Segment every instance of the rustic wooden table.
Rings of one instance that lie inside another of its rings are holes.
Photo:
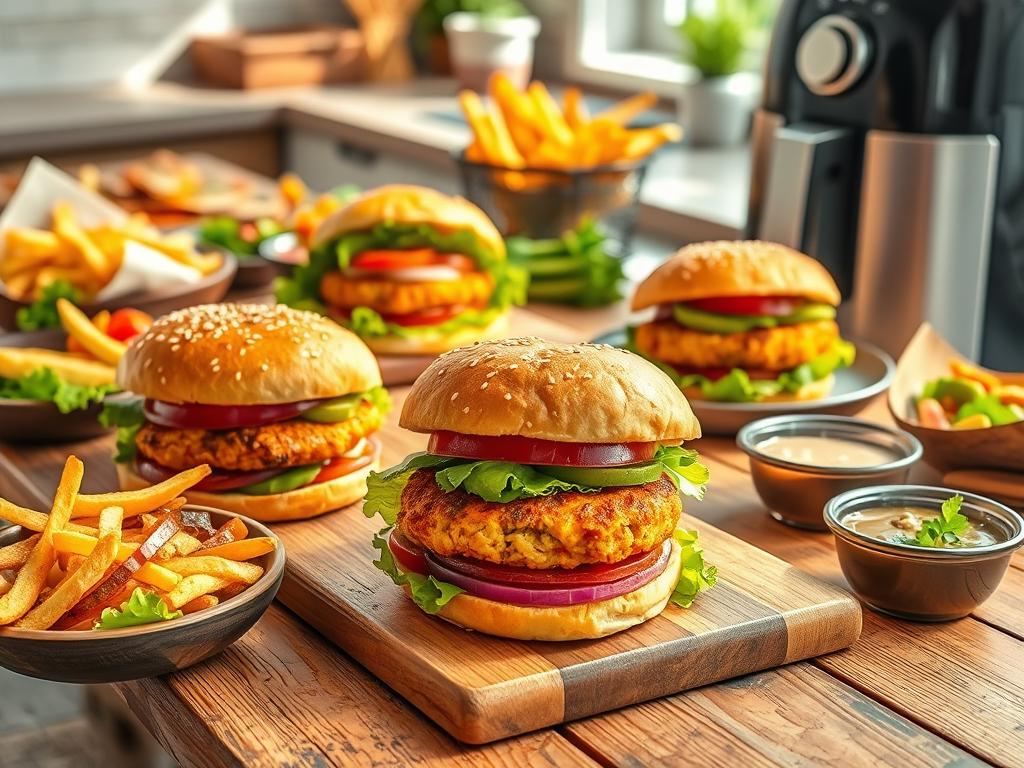
[[[254,629],[219,657],[183,673],[116,686],[134,712],[182,765],[220,766],[329,765],[678,765],[684,761],[710,765],[1024,765],[1024,558],[1017,556],[999,592],[970,618],[943,624],[913,624],[865,611],[863,636],[852,648],[810,661],[741,678],[482,747],[462,746],[281,606],[274,605]],[[706,501],[687,504],[687,512],[760,547],[827,582],[844,584],[830,535],[793,530],[770,519],[751,485],[745,458],[727,438],[704,438],[696,444],[713,474]],[[0,494],[26,506],[47,509],[64,456],[71,451],[86,460],[88,490],[110,489],[115,482],[108,437],[54,448],[0,445]],[[600,311],[538,310],[563,326],[567,335],[587,339],[622,322],[624,307]],[[396,411],[383,431],[386,463],[399,460],[409,449],[410,435],[398,436]],[[872,403],[866,415],[888,421],[882,402]],[[399,403],[407,387],[392,391]]]

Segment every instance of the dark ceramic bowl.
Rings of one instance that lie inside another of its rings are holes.
[[[845,491],[865,486],[904,482],[912,466],[921,458],[921,444],[911,435],[866,421],[842,416],[808,415],[787,415],[761,419],[744,426],[737,435],[737,446],[748,455],[754,485],[773,518],[794,527],[820,531],[828,530],[821,515],[825,505],[833,497]],[[771,437],[792,435],[842,438],[885,449],[893,454],[892,461],[872,467],[819,467],[790,461],[765,454],[757,446]]]
[[[286,231],[265,239],[259,244],[258,249],[260,257],[273,264],[279,275],[289,275],[296,267],[307,263],[309,259],[308,249],[300,243],[296,232]]]
[[[99,423],[98,417],[103,405],[94,404],[85,409],[75,411],[65,414],[61,413],[53,403],[31,400],[0,399],[0,440],[17,443],[31,443],[67,442],[92,438],[110,431]],[[66,334],[58,330],[48,330],[22,333],[0,334],[0,347],[35,348],[65,350]]]
[[[237,270],[236,259],[225,258],[220,268],[194,284],[168,286],[155,290],[131,293],[108,301],[81,305],[82,311],[91,316],[104,309],[113,310],[128,307],[136,308],[156,317],[181,308],[220,301],[227,293]],[[16,314],[18,309],[27,305],[0,292],[0,329],[16,329]]]
[[[881,612],[907,619],[932,622],[956,619],[968,615],[996,591],[1015,551],[1024,545],[1024,518],[1006,506],[985,497],[961,492],[964,501],[960,512],[975,521],[982,521],[1002,531],[1006,540],[987,547],[935,548],[887,542],[853,531],[844,524],[844,519],[854,512],[882,506],[915,506],[933,509],[938,517],[942,502],[955,494],[954,490],[926,486],[893,485],[864,488],[844,493],[829,501],[825,508],[825,520],[834,535],[840,565],[854,593],[869,606]]]
[[[90,631],[25,630],[12,627],[0,628],[0,665],[23,675],[66,683],[99,684],[156,676],[182,670],[221,652],[250,629],[268,608],[281,585],[286,555],[279,539],[275,552],[253,561],[266,569],[261,579],[241,593],[212,608],[169,621],[118,630]],[[246,517],[215,509],[190,505],[189,508],[208,511],[215,526],[240,516],[253,536],[275,537],[267,527]],[[0,532],[0,546],[19,540],[24,535],[18,526]]]

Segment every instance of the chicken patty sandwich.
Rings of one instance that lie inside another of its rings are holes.
[[[377,467],[380,447],[375,435],[390,404],[375,358],[358,337],[322,316],[281,306],[221,304],[192,307],[159,318],[147,333],[137,338],[120,362],[116,378],[120,387],[142,397],[128,403],[108,403],[104,415],[106,424],[119,427],[117,462],[122,489],[145,487],[199,464],[209,464],[214,471],[187,493],[190,502],[239,512],[264,522],[306,518],[351,504],[365,495],[367,474]]]
[[[525,338],[482,343],[450,352],[433,363],[414,384],[403,408],[400,425],[429,435],[428,452],[411,455],[399,465],[370,476],[364,514],[381,516],[388,526],[373,539],[380,556],[376,564],[424,610],[466,628],[504,637],[532,640],[570,640],[601,637],[652,619],[671,601],[685,607],[715,579],[714,569],[705,567],[695,534],[679,530],[683,494],[701,498],[709,474],[694,451],[681,447],[682,441],[700,437],[700,427],[684,396],[666,375],[636,355],[604,345],[569,345]]]
[[[504,336],[510,305],[525,303],[526,273],[507,264],[504,240],[484,211],[464,199],[419,186],[391,185],[368,191],[323,221],[312,236],[310,262],[276,287],[278,300],[296,307],[326,313],[359,335],[379,355],[433,355],[473,341]]]
[[[630,329],[630,348],[659,365],[690,398],[734,402],[808,400],[828,396],[834,385],[833,372],[854,362],[855,346],[841,339],[835,319],[841,296],[833,278],[817,260],[779,244],[755,241],[696,243],[682,248],[638,286],[631,305],[634,310],[657,308],[654,320]]]

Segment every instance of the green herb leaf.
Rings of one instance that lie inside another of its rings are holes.
[[[960,536],[968,531],[970,527],[970,520],[960,512],[964,498],[958,494],[943,502],[940,511],[940,516],[930,520],[924,521],[913,542],[919,545],[928,547],[957,546],[961,545]]]
[[[682,566],[679,579],[670,600],[674,604],[682,608],[689,608],[698,594],[714,586],[717,581],[717,568],[705,564],[702,549],[699,545],[697,532],[676,529],[672,537],[681,548]]]
[[[133,592],[128,601],[122,604],[119,609],[111,608],[104,609],[99,620],[93,630],[110,630],[136,626],[179,618],[184,614],[180,611],[171,611],[156,592],[146,590],[138,586]]]
[[[433,577],[404,571],[399,568],[388,546],[387,539],[391,525],[374,535],[372,545],[379,553],[378,559],[373,561],[374,566],[387,575],[398,586],[408,586],[412,600],[426,613],[435,614],[445,605],[465,590],[455,586],[438,580]]]
[[[117,428],[116,445],[114,458],[117,463],[124,463],[133,460],[137,451],[135,437],[145,422],[145,418],[143,410],[144,400],[140,398],[110,399],[104,405],[99,417],[100,423],[104,426]]]
[[[0,399],[22,399],[54,403],[60,412],[64,414],[87,408],[92,404],[103,400],[106,395],[118,391],[115,385],[85,386],[72,384],[59,377],[51,368],[42,367],[18,379],[0,378]]]
[[[80,293],[68,280],[57,280],[42,289],[40,298],[27,307],[22,307],[17,310],[15,319],[18,329],[24,331],[30,331],[57,328],[61,328],[61,322],[56,307],[57,299],[64,298],[76,304],[80,302],[82,298]]]

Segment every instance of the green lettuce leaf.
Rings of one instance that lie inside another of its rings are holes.
[[[679,446],[660,446],[655,454],[654,460],[658,462],[680,492],[700,500],[704,498],[706,486],[710,478],[710,473],[707,467],[699,462],[699,455],[696,450],[686,449]]]
[[[489,502],[506,503],[517,499],[551,495],[563,491],[575,491],[587,493],[597,492],[601,489],[564,482],[546,475],[531,466],[508,462],[490,461],[478,461],[458,464],[438,471],[435,476],[439,487],[448,492],[460,488]]]
[[[373,561],[374,566],[387,575],[397,586],[408,586],[412,600],[426,613],[435,614],[452,599],[463,592],[461,588],[438,580],[433,577],[404,571],[399,568],[387,544],[387,536],[391,529],[391,525],[374,535],[372,545],[379,553],[378,559]]]
[[[358,307],[353,310],[349,319],[344,325],[361,337],[397,336],[404,338],[411,338],[427,335],[445,335],[467,327],[487,327],[505,310],[497,308],[486,309],[482,311],[468,310],[440,324],[424,326],[403,326],[387,322],[375,310],[365,307]]]
[[[15,321],[19,330],[30,331],[57,328],[61,328],[61,322],[56,307],[56,303],[59,298],[64,298],[76,304],[80,302],[82,297],[79,291],[66,280],[57,280],[42,289],[40,298],[28,306],[19,308],[16,313]]]
[[[109,427],[117,427],[116,445],[114,458],[117,463],[124,463],[133,460],[136,454],[135,437],[145,422],[143,410],[144,399],[140,398],[116,399],[106,401],[99,417],[100,424]]]
[[[110,608],[104,609],[99,620],[93,630],[110,630],[136,626],[179,618],[183,615],[181,611],[170,611],[159,595],[155,592],[138,587],[133,592],[128,601],[122,604],[120,609]]]
[[[60,412],[64,414],[87,408],[94,403],[101,402],[107,394],[118,391],[116,385],[84,386],[72,384],[60,378],[51,368],[42,367],[18,379],[0,378],[0,399],[22,399],[54,403]]]
[[[697,532],[677,529],[672,537],[681,548],[682,566],[679,579],[670,600],[674,604],[682,608],[689,608],[698,594],[715,585],[717,581],[717,568],[704,564],[703,551],[698,542]]]
[[[363,514],[369,518],[379,515],[388,526],[393,526],[396,522],[400,506],[401,495],[410,477],[417,469],[435,467],[442,468],[460,460],[421,452],[409,455],[403,462],[383,471],[370,473],[367,482],[367,491],[363,507]]]

